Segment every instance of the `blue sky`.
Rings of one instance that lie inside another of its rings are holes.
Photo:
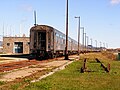
[[[74,39],[77,40],[77,35],[78,19],[73,18],[76,16],[80,16],[81,18],[81,27],[85,27],[85,31],[89,37],[93,39],[93,45],[95,45],[95,40],[99,41],[98,42],[98,46],[100,46],[100,42],[102,42],[102,47],[104,42],[106,44],[107,43],[109,48],[119,48],[120,46],[119,38],[120,32],[120,6],[120,0],[69,0],[69,36]],[[40,24],[44,24],[49,25],[59,30],[64,33],[65,33],[65,29],[66,11],[66,0],[1,0],[0,7],[0,12],[1,10],[0,17],[0,35],[3,35],[3,29],[4,31],[4,35],[7,36],[11,36],[15,35],[20,36],[18,35],[26,34],[26,36],[29,36],[29,32],[31,26],[32,27],[34,23],[33,12],[35,9],[37,13],[37,23]],[[82,34],[82,29],[81,32]]]

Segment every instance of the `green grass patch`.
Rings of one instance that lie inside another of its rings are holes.
[[[42,75],[44,75],[44,74],[49,72],[50,71],[52,70],[50,69],[44,69],[46,70],[39,71],[29,76],[23,78],[19,78],[13,81],[9,82],[2,82],[1,80],[0,85],[0,90],[23,90],[24,87],[29,85],[32,80],[37,79]]]
[[[4,81],[0,81],[0,85],[2,85],[6,83]]]
[[[11,90],[17,90],[21,84],[22,83],[16,83],[18,84],[11,85]]]
[[[87,69],[92,71],[90,72],[80,73],[80,69],[83,65],[83,60],[76,61],[71,64],[64,69],[64,70],[56,72],[56,73],[52,75],[45,78],[38,82],[32,83],[23,89],[21,90],[119,90],[120,86],[120,63],[119,61],[107,60],[108,59],[104,57],[100,57],[103,56],[98,54],[95,56],[94,54],[94,56],[90,54],[85,56],[85,57],[90,58],[87,61]],[[103,64],[107,65],[107,63],[110,63],[111,67],[111,69],[109,73],[106,73],[102,67],[101,67],[99,62],[98,64],[95,60],[96,57],[100,59]]]

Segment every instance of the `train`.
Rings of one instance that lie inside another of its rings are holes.
[[[66,35],[60,31],[50,26],[46,25],[36,25],[32,27],[31,26],[30,33],[30,54],[37,58],[42,59],[54,58],[55,57],[64,56],[65,54],[66,39]],[[68,55],[73,54],[79,53],[78,52],[78,42],[75,40],[69,37],[68,38]]]
[[[46,59],[53,58],[61,56],[64,56],[65,54],[66,39],[66,35],[60,31],[56,29],[51,26],[45,25],[33,25],[35,26],[31,27],[30,32],[30,56],[31,54],[34,58],[41,59]],[[79,53],[78,50],[78,42],[70,37],[68,37],[68,46],[67,44],[68,50],[68,55],[70,55],[80,53],[96,52],[100,52],[102,50],[101,48],[97,48],[90,45],[83,45],[79,43]]]

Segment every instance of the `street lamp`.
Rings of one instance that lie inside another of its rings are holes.
[[[87,41],[87,51],[88,51],[89,39],[88,35],[87,37],[86,35]]]
[[[83,46],[83,51],[84,49],[84,27],[80,27],[82,30],[83,28],[83,36],[82,40]]]
[[[80,42],[80,17],[81,16],[77,17],[74,18],[78,18],[79,22],[78,23],[78,56],[80,52],[80,51],[79,47],[80,49],[80,44],[79,46]]]
[[[68,0],[67,0],[66,11],[66,40],[65,53],[65,60],[69,60],[68,55]]]

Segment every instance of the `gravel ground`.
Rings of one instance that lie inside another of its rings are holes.
[[[43,62],[36,64],[38,65],[27,66],[21,69],[14,70],[6,73],[6,74],[1,75],[0,80],[1,81],[13,81],[18,78],[22,78],[28,76],[37,72],[38,71],[52,68],[53,67],[58,67],[56,68],[52,71],[52,73],[51,72],[45,75],[44,75],[38,79],[40,80],[40,79],[52,74],[55,72],[59,70],[64,69],[64,67],[70,63],[74,62],[72,61],[71,60],[76,59],[78,59],[78,56],[74,55],[75,56],[72,56],[71,55],[70,60],[64,60],[63,58],[57,58],[53,61],[47,62]],[[4,63],[8,63],[10,61],[7,60],[5,61],[4,62]],[[33,80],[34,83],[36,80]],[[15,60],[11,60],[13,61],[11,62],[15,61]],[[16,62],[17,60],[16,58]],[[22,58],[21,60],[23,60]]]

